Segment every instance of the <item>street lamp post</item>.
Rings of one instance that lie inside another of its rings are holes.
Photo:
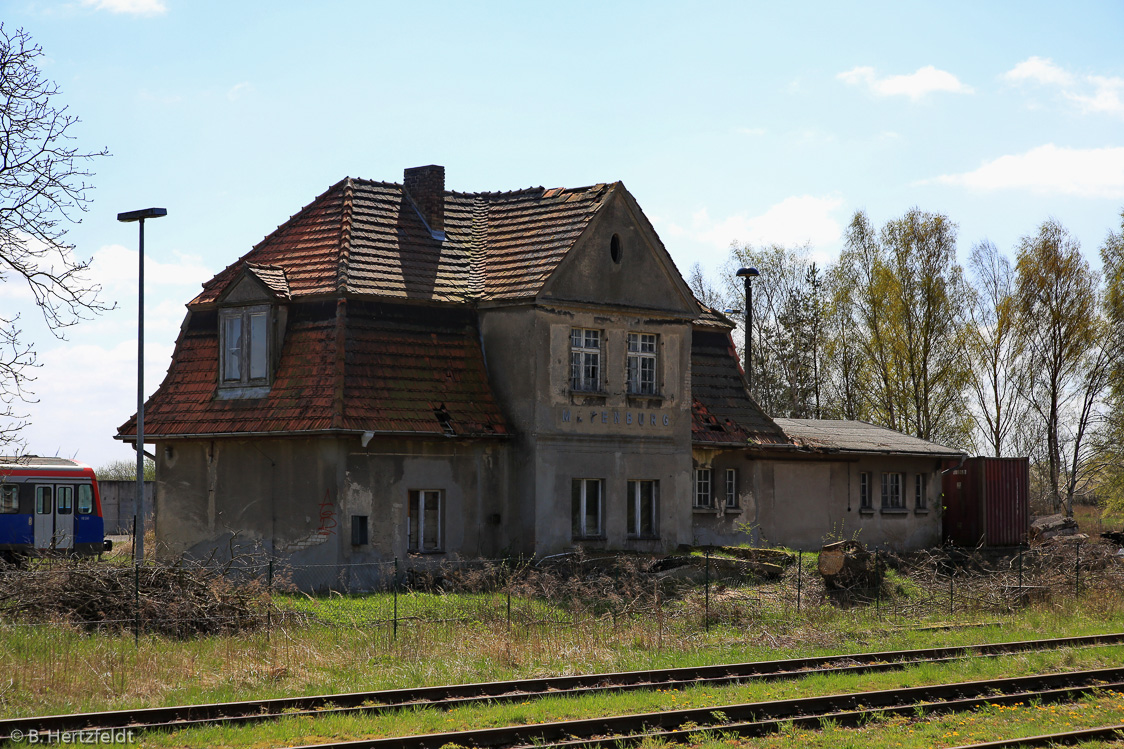
[[[134,521],[134,563],[138,565],[144,561],[144,408],[143,383],[144,353],[144,225],[145,219],[167,216],[167,210],[163,208],[148,208],[134,211],[119,213],[117,219],[121,222],[139,222],[138,330],[137,409],[137,426],[136,449],[137,455],[135,512]]]
[[[736,276],[744,279],[746,301],[745,312],[746,343],[744,355],[744,364],[749,390],[752,395],[754,390],[753,359],[752,355],[753,349],[753,333],[752,326],[753,314],[752,291],[752,279],[761,275],[755,267],[742,267],[737,270]]]

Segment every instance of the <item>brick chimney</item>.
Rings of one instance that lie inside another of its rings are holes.
[[[444,238],[444,167],[437,164],[404,169],[403,186],[435,238]]]

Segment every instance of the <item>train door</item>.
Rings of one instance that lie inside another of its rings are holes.
[[[69,549],[73,547],[74,537],[74,489],[72,485],[35,485],[35,509],[34,532],[35,548],[42,550],[49,549]]]

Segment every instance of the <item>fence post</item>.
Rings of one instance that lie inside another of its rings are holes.
[[[396,642],[398,631],[398,595],[399,573],[399,564],[397,555],[394,559],[394,577],[392,585],[393,595],[393,638]]]
[[[1075,576],[1075,597],[1080,597],[1080,555],[1081,541],[1079,540],[1076,545]]]
[[[799,613],[801,609],[802,585],[802,550],[798,550],[797,590],[797,612]]]
[[[269,603],[267,609],[267,636],[272,624],[272,620],[271,616],[272,610],[272,587],[274,568],[274,562],[273,557],[269,559],[267,574],[267,594],[269,599]]]
[[[953,616],[954,608],[954,577],[950,571],[949,582],[949,613],[950,617]]]
[[[1019,605],[1023,606],[1023,586],[1024,588],[1023,579],[1023,548],[1020,543],[1018,559],[1018,576],[1019,584],[1018,597]]]
[[[505,587],[506,589],[506,607],[507,627],[509,635],[510,635],[512,625],[511,614],[511,574],[509,570],[507,583]]]
[[[135,645],[139,645],[140,619],[139,592],[139,564],[134,563],[134,623]]]
[[[704,627],[706,632],[709,632],[709,599],[710,577],[710,551],[708,547],[706,551],[705,574],[705,595],[704,618]]]

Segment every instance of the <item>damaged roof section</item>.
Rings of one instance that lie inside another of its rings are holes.
[[[746,381],[727,327],[716,324],[719,320],[711,317],[694,326],[691,351],[692,442],[734,445],[788,445],[789,441],[786,435],[760,408],[749,395]]]
[[[154,437],[280,433],[367,432],[436,436],[506,436],[508,429],[487,381],[477,330],[468,311],[423,309],[399,310],[354,302],[340,316],[334,303],[302,305],[294,308],[280,356],[283,361],[267,394],[259,398],[218,398],[217,368],[219,341],[215,311],[194,311],[180,338],[168,375],[146,406],[145,433]],[[120,428],[119,437],[127,440],[136,434],[135,416]],[[346,340],[345,355],[340,358],[338,347],[340,324]]]
[[[963,451],[944,446],[862,421],[810,419],[790,419],[776,418],[775,422],[788,436],[797,447],[816,451],[879,454],[907,454],[940,457],[958,457],[967,454]]]

